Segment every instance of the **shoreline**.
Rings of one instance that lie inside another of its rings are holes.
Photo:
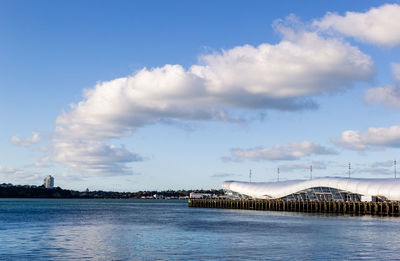
[[[59,187],[51,188],[46,188],[42,186],[18,185],[6,184],[0,184],[0,198],[45,198],[49,199],[54,198],[61,198],[65,199],[74,198],[81,198],[120,199],[188,199],[191,193],[201,193],[219,196],[224,194],[222,190],[181,190],[151,191],[125,192],[101,191],[91,191],[87,190],[82,192],[73,190],[67,190]]]

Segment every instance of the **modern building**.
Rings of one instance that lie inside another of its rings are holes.
[[[54,188],[54,177],[53,177],[50,175],[49,175],[45,177],[44,180],[44,184],[42,184],[46,187],[44,188]]]
[[[251,182],[229,181],[223,182],[222,187],[227,195],[232,197],[241,198],[272,199],[310,200],[323,201],[400,201],[400,179],[367,179],[345,178],[318,178],[310,180],[295,180],[276,182],[267,182],[263,183]]]

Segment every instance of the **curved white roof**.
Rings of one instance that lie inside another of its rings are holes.
[[[314,187],[328,187],[368,196],[380,195],[385,197],[389,200],[396,200],[400,201],[400,179],[372,179],[340,178],[319,178],[311,180],[296,180],[276,182],[272,182],[258,183],[254,182],[226,181],[222,183],[222,188],[253,197],[254,198],[281,198],[299,191]]]

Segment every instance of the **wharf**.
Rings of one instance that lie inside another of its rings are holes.
[[[268,211],[284,211],[295,212],[318,213],[346,214],[359,215],[397,216],[400,216],[400,201],[386,202],[368,202],[322,201],[303,201],[274,199],[269,200],[255,199],[238,200],[230,199],[188,199],[188,207],[209,208],[237,209]]]

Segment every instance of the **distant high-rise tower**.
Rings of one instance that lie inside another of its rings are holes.
[[[49,175],[45,177],[44,180],[44,184],[42,184],[46,187],[44,188],[54,188],[54,177],[53,177],[50,175]]]

